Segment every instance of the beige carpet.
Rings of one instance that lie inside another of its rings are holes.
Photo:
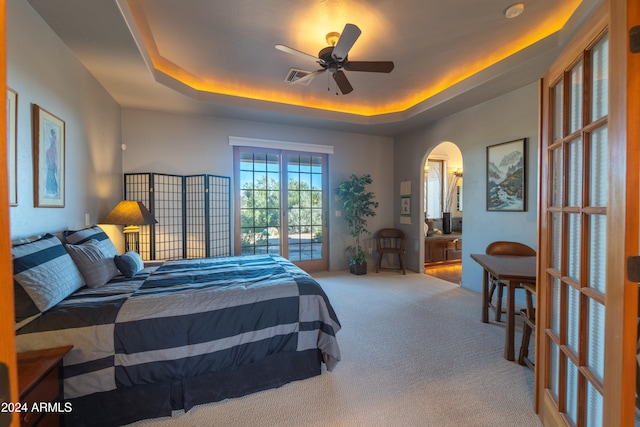
[[[504,326],[480,323],[480,295],[448,282],[422,274],[408,273],[405,277],[394,272],[370,273],[363,277],[341,272],[314,274],[326,291],[342,324],[342,330],[337,334],[343,358],[333,372],[324,371],[320,376],[240,398],[195,407],[187,413],[175,411],[172,418],[149,420],[134,424],[138,426],[431,426],[542,426],[533,409],[533,373],[528,369],[503,358]]]

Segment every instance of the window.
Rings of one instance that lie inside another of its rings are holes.
[[[442,216],[444,199],[444,187],[443,183],[444,171],[444,160],[427,160],[427,166],[425,183],[426,203],[426,218],[441,218]]]

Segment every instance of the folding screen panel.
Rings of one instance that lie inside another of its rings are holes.
[[[140,254],[144,260],[160,260],[230,255],[231,245],[230,222],[230,178],[207,174],[186,176],[152,173],[125,173],[125,199],[139,201],[145,204],[159,223],[140,227]]]

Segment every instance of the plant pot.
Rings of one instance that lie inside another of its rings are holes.
[[[359,275],[363,275],[367,273],[367,264],[365,261],[364,263],[358,264],[351,264],[350,267],[350,271],[352,274]]]

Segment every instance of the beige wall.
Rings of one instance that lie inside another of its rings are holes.
[[[207,173],[232,176],[232,151],[227,138],[233,136],[334,146],[335,152],[329,159],[329,186],[331,191],[352,173],[370,173],[375,181],[371,188],[380,204],[376,217],[370,220],[370,230],[396,225],[402,227],[409,236],[407,259],[410,268],[419,271],[422,267],[421,187],[424,162],[429,151],[442,141],[451,141],[461,149],[464,163],[464,246],[463,283],[475,290],[480,273],[467,256],[471,253],[483,251],[488,242],[499,238],[519,240],[535,246],[537,174],[537,83],[393,138],[203,116],[188,116],[136,110],[122,110],[24,0],[7,3],[8,85],[19,93],[18,130],[18,206],[11,208],[11,237],[84,226],[87,212],[92,223],[98,222],[122,197],[122,172]],[[34,208],[30,103],[36,103],[65,120],[67,128],[67,147],[66,204],[64,208]],[[523,213],[488,213],[485,209],[485,146],[522,137],[529,137],[528,211]],[[329,206],[330,246],[330,270],[348,268],[344,248],[352,243],[346,233],[345,221],[334,214],[339,210],[332,193]],[[414,221],[411,226],[399,225],[399,183],[407,179],[412,180]],[[122,152],[119,145],[126,142],[127,150]]]
[[[7,9],[7,85],[18,93],[18,161],[17,166],[18,206],[10,208],[12,237],[22,237],[36,233],[58,231],[67,228],[83,227],[85,223],[85,214],[89,214],[90,222],[95,223],[111,209],[122,195],[122,164],[120,148],[120,107],[25,1],[8,1]],[[34,208],[31,123],[31,103],[37,104],[66,122],[66,199],[64,208]]]
[[[329,188],[332,193],[329,198],[329,226],[330,230],[329,269],[335,270],[348,268],[348,260],[344,253],[345,248],[353,243],[347,235],[344,220],[335,216],[336,206],[333,190],[352,173],[370,173],[374,181],[371,188],[380,204],[376,215],[369,223],[371,231],[393,225],[393,142],[392,138],[351,133],[347,133],[205,116],[180,115],[129,109],[123,109],[123,139],[127,146],[123,156],[123,172],[151,172],[181,174],[208,173],[232,177],[233,189],[233,151],[228,141],[229,136],[311,144],[330,145],[334,147],[334,154],[329,155]],[[373,255],[368,261],[373,262]]]
[[[464,174],[463,213],[463,268],[462,278],[463,286],[480,292],[482,270],[468,255],[472,253],[483,253],[488,243],[497,240],[514,240],[536,247],[538,174],[538,83],[534,83],[427,125],[421,128],[396,137],[394,149],[394,166],[396,183],[408,178],[419,185],[412,186],[413,198],[421,202],[422,197],[420,193],[424,163],[429,152],[442,141],[454,142],[462,152]],[[527,212],[486,212],[486,146],[528,137],[527,164]],[[417,203],[412,212],[414,220],[412,225],[399,225],[399,208],[395,212],[396,223],[410,236],[407,255],[407,264],[413,269],[421,269],[423,260],[422,225],[420,218],[421,205]]]

